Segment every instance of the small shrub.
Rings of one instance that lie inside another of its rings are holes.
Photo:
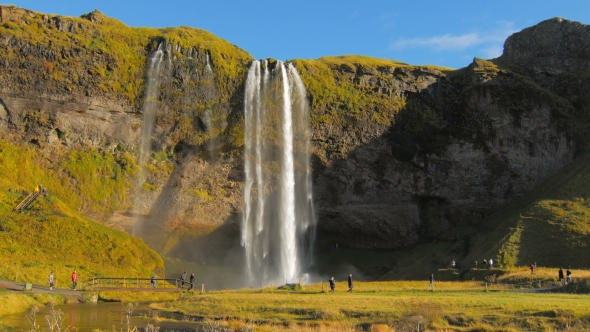
[[[302,290],[302,286],[300,284],[296,283],[291,283],[293,284],[286,284],[282,286],[278,287],[278,289],[294,291]]]

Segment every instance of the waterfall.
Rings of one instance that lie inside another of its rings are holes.
[[[138,217],[139,205],[141,201],[139,198],[145,179],[145,169],[151,153],[151,138],[155,122],[155,114],[157,107],[159,92],[160,73],[163,56],[162,44],[160,44],[155,52],[148,58],[148,63],[146,76],[146,90],[142,109],[143,115],[143,121],[139,149],[138,161],[139,171],[136,186],[136,198],[134,206],[134,218],[132,228],[132,235],[137,236],[141,236],[142,226]]]
[[[207,74],[211,74],[212,72],[211,65],[210,67],[210,62],[209,57],[210,59],[209,52],[210,51],[206,51],[206,63],[205,70]]]
[[[310,169],[309,164],[310,149],[308,124],[309,120],[309,109],[305,88],[294,66],[277,61],[273,69],[268,61],[254,61],[249,70],[246,82],[244,111],[245,121],[245,189],[244,193],[245,205],[241,227],[242,235],[242,244],[245,248],[247,273],[251,282],[296,282],[311,262],[311,248],[315,231]]]

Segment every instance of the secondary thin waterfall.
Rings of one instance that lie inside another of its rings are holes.
[[[254,61],[249,70],[246,83],[244,112],[245,120],[245,206],[241,228],[242,234],[242,244],[245,248],[247,272],[251,282],[296,282],[311,262],[311,248],[315,231],[309,158],[310,153],[309,110],[305,88],[294,65],[278,61],[274,65],[266,61]]]
[[[143,115],[143,120],[138,160],[139,171],[136,186],[136,196],[139,197],[145,180],[145,167],[149,159],[151,152],[151,137],[153,132],[158,99],[161,67],[163,56],[162,44],[160,44],[155,52],[151,56],[148,61],[145,97],[142,109]],[[135,236],[141,236],[142,227],[138,215],[140,200],[141,199],[137,198],[134,205],[134,216],[132,234]]]

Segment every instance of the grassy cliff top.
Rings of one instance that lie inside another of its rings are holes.
[[[450,71],[455,69],[446,67],[433,65],[412,65],[402,62],[390,59],[377,58],[361,55],[342,55],[338,56],[324,56],[316,60],[331,66],[336,65],[338,66],[343,65],[358,65],[369,68],[385,67],[396,68],[425,68],[437,70],[445,70]]]
[[[148,56],[156,50],[159,44],[163,45],[172,59],[196,57],[204,65],[208,54],[210,63],[219,75],[231,79],[246,72],[245,65],[253,59],[246,51],[204,30],[184,26],[165,28],[130,27],[117,20],[106,16],[96,10],[81,17],[71,17],[38,13],[24,10],[28,13],[19,17],[15,13],[11,20],[0,23],[0,37],[9,40],[15,37],[21,43],[26,43],[32,50],[45,58],[45,63],[38,63],[40,72],[48,71],[55,83],[65,83],[72,93],[83,93],[83,87],[78,78],[89,74],[100,79],[100,88],[105,93],[121,96],[133,104],[143,91],[145,66]],[[218,85],[226,98],[229,93],[227,80],[219,80]],[[11,58],[13,51],[9,50],[2,56],[11,62],[19,60]],[[88,68],[88,64],[94,64],[92,68]]]

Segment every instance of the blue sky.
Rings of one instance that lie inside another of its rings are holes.
[[[513,33],[555,16],[590,24],[590,0],[563,0],[559,1],[541,0],[482,1],[476,0],[389,1],[383,0],[314,0],[271,1],[171,0],[167,1],[139,0],[57,0],[17,0],[14,5],[39,12],[69,16],[78,16],[96,9],[131,26],[167,27],[172,26],[189,26],[206,30],[244,49],[258,59],[271,57],[282,60],[298,58],[308,59],[331,55],[358,54],[401,61],[416,65],[429,64],[458,68],[468,65],[474,57],[493,58],[501,55],[504,39]]]

